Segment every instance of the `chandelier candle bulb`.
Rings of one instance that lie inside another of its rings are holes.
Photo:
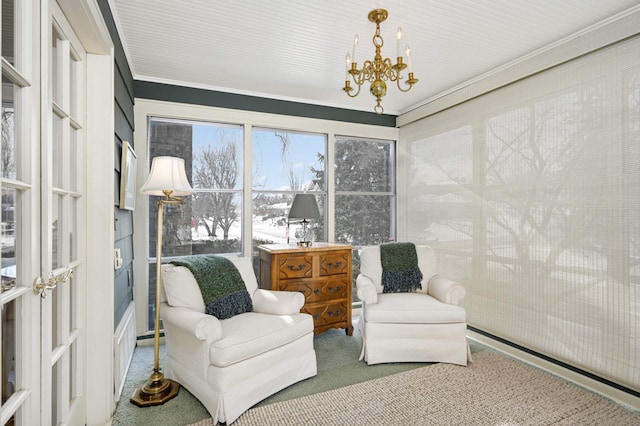
[[[402,38],[403,34],[402,29],[401,27],[398,27],[397,34],[397,57],[402,57]]]
[[[356,59],[357,47],[359,40],[358,34],[357,33],[354,37],[353,50],[351,59],[355,64],[357,61]]]
[[[406,53],[408,69],[408,73],[412,74],[412,63],[411,59],[410,52],[411,51],[409,46],[407,46],[406,49]]]
[[[351,67],[351,59],[348,51],[345,58],[346,64],[346,66],[345,81],[349,82],[349,71]]]

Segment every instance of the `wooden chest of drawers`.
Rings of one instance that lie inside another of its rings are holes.
[[[331,328],[344,328],[348,335],[352,335],[353,330],[351,313],[352,295],[352,246],[343,244],[323,243],[315,243],[310,247],[299,247],[289,244],[259,245],[259,288],[274,290],[299,291],[305,295],[305,303],[301,311],[312,315],[314,322],[314,335],[319,334]]]

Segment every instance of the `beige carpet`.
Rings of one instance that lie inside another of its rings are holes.
[[[232,426],[257,425],[486,425],[584,425],[613,426],[640,425],[640,413],[632,411],[599,396],[537,369],[489,350],[474,354],[474,361],[468,368],[446,364],[437,364],[316,394],[253,408],[242,415]],[[210,418],[191,426],[212,426]]]

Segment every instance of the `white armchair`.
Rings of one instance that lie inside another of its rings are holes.
[[[360,249],[360,274],[356,279],[357,295],[363,302],[362,314],[359,323],[363,341],[362,352],[360,358],[371,364],[394,362],[445,362],[466,366],[471,357],[468,343],[466,339],[466,310],[457,304],[466,295],[465,286],[435,274],[436,262],[432,248],[425,246],[416,246],[419,267],[423,275],[421,288],[414,292],[400,293],[383,293],[382,278],[382,268],[379,245]]]
[[[257,283],[249,258],[240,257],[231,259],[239,271],[252,298],[253,311],[236,315],[228,319],[220,320],[206,313],[202,295],[193,274],[185,267],[168,264],[162,266],[162,274],[164,294],[161,310],[165,333],[166,355],[164,361],[164,373],[166,377],[177,381],[202,402],[213,418],[213,423],[231,423],[246,410],[265,398],[292,384],[317,374],[316,356],[313,346],[313,321],[310,315],[299,312],[304,303],[304,297],[301,293],[258,289]]]

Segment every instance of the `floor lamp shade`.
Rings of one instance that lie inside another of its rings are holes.
[[[155,310],[154,345],[154,362],[153,371],[148,381],[143,385],[136,389],[130,400],[133,404],[143,407],[159,405],[175,397],[178,393],[180,385],[175,381],[164,378],[159,365],[159,338],[161,279],[163,205],[180,205],[185,203],[182,196],[191,195],[193,191],[186,176],[184,160],[180,158],[160,156],[153,159],[149,176],[139,191],[144,194],[162,196],[158,202],[156,256],[156,287]]]
[[[187,179],[184,160],[181,158],[163,156],[153,158],[150,172],[146,181],[141,187],[140,192],[144,194],[151,195],[164,196],[167,190],[171,191],[171,196],[183,196],[192,194],[193,190]]]

